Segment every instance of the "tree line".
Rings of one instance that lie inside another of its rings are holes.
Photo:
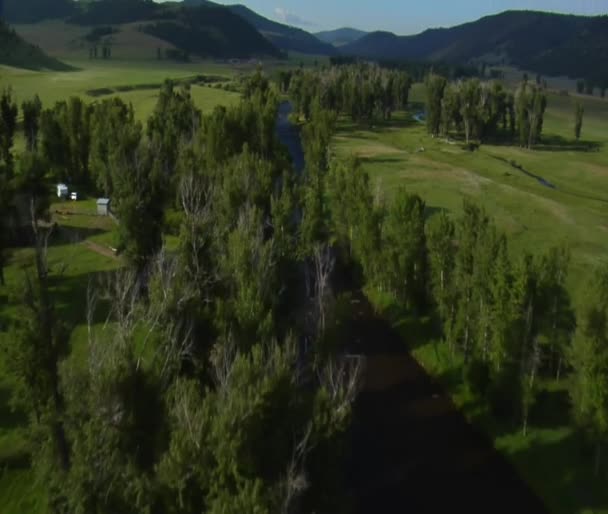
[[[434,136],[442,135],[446,137],[453,133],[463,135],[467,145],[473,140],[483,142],[500,138],[517,141],[521,147],[531,148],[541,139],[547,100],[546,92],[542,86],[525,81],[521,83],[514,93],[506,90],[500,82],[482,82],[477,79],[472,79],[451,83],[441,75],[431,74],[426,78],[426,119],[428,132]]]
[[[310,119],[314,100],[318,101],[321,108],[348,116],[355,122],[373,123],[377,120],[389,120],[393,112],[404,109],[408,103],[412,80],[406,72],[386,69],[376,65],[366,64],[347,66],[333,66],[327,69],[308,71],[302,70],[283,72],[279,73],[279,81],[282,91],[288,93],[296,111],[306,119]]]

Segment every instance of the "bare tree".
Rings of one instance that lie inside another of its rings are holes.
[[[326,389],[335,405],[334,413],[339,416],[343,415],[350,407],[359,392],[361,381],[363,366],[363,362],[361,357],[341,357],[343,358],[333,359],[325,364],[318,374],[319,381],[322,387]]]
[[[317,334],[320,335],[324,333],[326,324],[326,314],[327,306],[330,300],[331,292],[330,278],[334,268],[335,260],[331,248],[327,245],[317,245],[314,249],[313,255],[314,273],[315,271],[314,284],[314,300],[316,312],[317,326]]]
[[[309,423],[303,432],[298,442],[294,446],[291,458],[287,466],[285,477],[283,483],[284,490],[281,508],[281,514],[294,514],[298,512],[297,501],[304,491],[310,486],[306,474],[305,465],[308,455],[313,448],[311,443],[312,425]]]

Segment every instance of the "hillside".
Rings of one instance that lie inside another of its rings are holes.
[[[343,54],[377,59],[440,60],[451,62],[463,62],[479,58],[498,64],[510,64],[549,75],[566,75],[572,77],[589,77],[598,80],[606,80],[605,62],[608,58],[608,17],[587,17],[528,11],[509,11],[500,14],[483,18],[477,21],[450,28],[431,29],[415,36],[398,36],[385,32],[375,32],[341,48]]]
[[[331,56],[337,54],[336,49],[330,44],[321,41],[311,34],[301,29],[276,22],[262,16],[243,5],[238,4],[226,6],[228,9],[242,18],[252,25],[279,49],[289,52],[298,52],[306,54]],[[206,0],[182,0],[185,5],[218,5]]]
[[[239,16],[227,9],[218,7],[202,7],[197,7],[176,9],[174,17],[169,17],[144,26],[143,31],[158,38],[168,42],[185,51],[203,57],[243,58],[257,56],[282,57],[281,52],[269,41],[265,38],[253,27]]]
[[[319,32],[314,34],[318,39],[322,41],[337,47],[343,46],[355,42],[368,34],[367,32],[352,28],[345,27],[339,29]]]
[[[128,57],[142,55],[155,56],[158,49],[176,49],[176,54],[181,56],[194,55],[206,58],[221,58],[282,57],[282,53],[266,38],[240,16],[225,7],[205,1],[199,6],[186,6],[180,3],[157,3],[150,0],[102,0],[74,3],[68,0],[72,7],[71,11],[64,9],[65,0],[43,0],[57,3],[58,13],[69,14],[62,19],[72,27],[86,28],[92,35],[91,26],[109,31],[109,36],[103,39],[119,52],[117,56]],[[51,33],[54,26],[59,30],[61,26],[60,20],[54,25],[48,21],[40,21],[44,18],[58,18],[52,10],[46,9],[37,18],[37,22],[19,26],[19,30],[30,36],[30,40],[36,42],[47,41],[50,49],[53,39],[61,41],[63,47],[69,47],[67,52],[87,50],[91,43],[81,34],[67,42],[63,34],[57,33],[54,38]],[[23,11],[29,5],[33,10],[40,0],[20,0]],[[37,26],[42,27],[40,36],[35,35]],[[72,35],[76,30],[70,29]],[[142,36],[137,37],[136,31]]]
[[[66,71],[72,69],[69,66],[45,54],[39,47],[27,42],[12,29],[0,21],[0,64],[21,68],[34,70],[45,69],[60,71]]]
[[[55,19],[64,18],[75,13],[78,8],[72,0],[4,0],[0,0],[0,11],[2,11],[1,7],[4,2],[4,9],[2,14],[5,20],[12,24],[33,23],[47,19]]]

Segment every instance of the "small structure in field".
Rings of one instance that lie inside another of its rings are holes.
[[[110,212],[110,199],[106,198],[99,198],[96,203],[97,205],[97,214],[100,216],[109,216]]]
[[[67,199],[69,190],[67,185],[62,183],[58,183],[60,184],[57,184],[57,197],[61,199]]]

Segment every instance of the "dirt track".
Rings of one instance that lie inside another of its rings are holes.
[[[115,259],[118,258],[114,252],[109,248],[90,241],[83,241],[83,244],[89,249],[101,255]]]
[[[349,478],[355,493],[358,514],[406,513],[410,514],[459,512],[492,514],[545,513],[546,509],[504,458],[495,451],[491,442],[467,423],[448,397],[411,356],[397,333],[384,321],[374,317],[369,306],[364,306],[351,331],[359,341],[359,351],[367,357],[364,388],[356,403]]]

